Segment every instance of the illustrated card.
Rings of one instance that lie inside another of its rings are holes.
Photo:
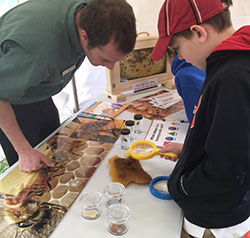
[[[184,109],[184,106],[181,98],[177,93],[176,91],[171,91],[163,90],[158,92],[139,99],[138,99],[127,104],[127,110],[132,113],[136,114],[140,114],[144,117],[152,120],[157,119],[159,120],[164,118],[179,111]]]
[[[111,102],[106,102],[100,101],[98,102],[94,102],[91,106],[84,110],[82,116],[89,117],[92,115],[90,114],[95,115],[104,116],[113,118],[114,117],[123,111],[128,106],[120,104]]]
[[[170,120],[166,121],[160,120],[153,120],[153,121],[149,130],[145,138],[145,140],[151,141],[152,142],[158,147],[162,147],[166,145],[166,144],[170,142],[177,143],[184,143],[184,142],[189,125],[189,123],[187,122],[182,122],[175,120]]]

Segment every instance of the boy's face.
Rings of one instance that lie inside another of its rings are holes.
[[[193,33],[190,39],[188,39],[183,36],[174,36],[171,41],[171,47],[172,47],[177,50],[179,59],[184,59],[189,63],[201,69],[205,69],[206,67],[206,59],[209,54],[209,53],[206,42],[202,41],[201,42],[201,38],[199,34]]]

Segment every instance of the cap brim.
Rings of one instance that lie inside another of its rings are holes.
[[[156,44],[152,52],[151,57],[154,61],[160,60],[166,51],[170,41],[171,37],[169,36],[167,37],[163,37],[158,39]]]

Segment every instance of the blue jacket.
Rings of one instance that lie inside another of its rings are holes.
[[[172,73],[175,75],[175,82],[176,88],[179,94],[182,98],[184,105],[186,114],[189,122],[191,122],[193,115],[194,106],[195,106],[198,100],[205,78],[205,71],[201,70],[189,63],[188,63],[184,60],[179,60],[177,55],[172,63],[171,68]]]

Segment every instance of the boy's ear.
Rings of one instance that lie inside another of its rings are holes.
[[[200,43],[205,43],[207,39],[208,35],[206,28],[202,27],[204,26],[198,25],[193,25],[190,27],[190,31],[194,33],[193,34],[197,36]]]

